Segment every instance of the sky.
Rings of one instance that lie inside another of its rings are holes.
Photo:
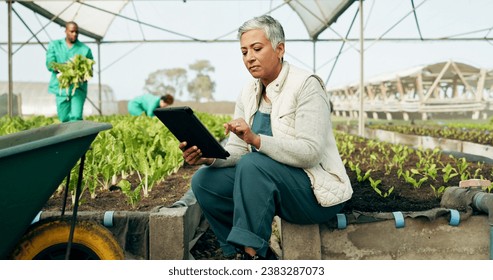
[[[98,80],[112,88],[117,100],[127,100],[144,93],[144,83],[149,74],[157,70],[179,67],[187,69],[190,64],[203,59],[209,60],[216,71],[210,75],[217,85],[214,96],[217,101],[234,101],[239,93],[242,86],[250,77],[243,64],[238,41],[217,43],[192,43],[188,42],[174,43],[105,43],[101,45],[99,57],[96,62],[101,71],[100,78],[96,69],[94,78],[89,82],[97,84]],[[295,12],[281,1],[255,0],[230,1],[218,0],[188,0],[142,1],[126,5],[121,14],[179,33],[199,39],[236,39],[236,30],[244,21],[278,7],[270,14],[280,21],[284,28],[287,40],[310,39],[303,23]],[[490,13],[493,9],[493,0],[414,0],[420,30],[412,12],[412,2],[407,0],[365,0],[363,9],[365,38],[419,38],[420,31],[424,38],[439,38],[467,33],[453,38],[493,38],[493,18]],[[470,64],[479,68],[493,69],[493,41],[381,41],[365,41],[364,64],[365,78],[422,65],[451,60]],[[324,42],[286,42],[286,61],[316,73],[326,82],[328,88],[356,82],[360,80],[360,59],[359,44],[356,40],[345,44],[341,54],[337,59],[342,44],[341,39],[349,33],[349,38],[359,39],[359,14],[350,32],[349,27],[359,5],[355,2],[333,25],[318,36]],[[14,45],[13,81],[27,81],[48,82],[50,74],[45,67],[45,50],[40,44],[28,44],[19,49],[19,45]],[[133,40],[175,40],[184,38],[171,33],[139,25],[127,20],[116,18],[106,33],[104,41]],[[64,29],[27,9],[15,3],[14,8],[33,32],[38,32],[38,39],[43,42],[64,37]],[[0,81],[8,81],[7,46],[7,4],[2,0],[0,9]],[[31,36],[29,29],[13,13],[13,42],[26,42]],[[98,58],[97,46],[91,39],[81,35],[80,40],[87,43],[93,50],[94,56]],[[177,96],[182,100],[187,100],[187,96]]]

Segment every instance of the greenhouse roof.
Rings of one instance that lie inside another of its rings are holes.
[[[19,3],[27,7],[37,13],[63,26],[67,21],[74,21],[78,23],[81,33],[97,40],[101,40],[106,34],[113,21],[127,4],[132,1],[125,0],[103,1],[87,0],[69,1],[53,1],[39,0],[37,1],[19,1]],[[355,0],[284,0],[299,16],[305,26],[308,33],[312,39],[316,39],[318,35],[334,22]]]
[[[463,1],[431,0],[400,1],[388,0],[343,1],[335,0],[164,0],[112,1],[80,0],[47,0],[25,1],[12,1],[12,20],[10,25],[6,16],[0,17],[0,29],[13,31],[12,38],[6,37],[10,32],[0,32],[0,60],[8,62],[8,43],[12,43],[12,75],[7,71],[0,71],[0,80],[14,79],[28,81],[47,81],[44,57],[48,42],[63,36],[63,26],[66,21],[73,20],[79,24],[82,42],[89,44],[97,58],[94,83],[100,81],[111,86],[117,98],[124,101],[142,92],[142,86],[149,73],[161,68],[184,67],[200,59],[205,59],[215,66],[214,78],[217,85],[215,100],[234,100],[238,84],[249,78],[239,58],[237,44],[237,28],[246,20],[258,15],[269,14],[280,21],[284,28],[287,42],[286,61],[314,72],[322,78],[328,88],[356,81],[361,75],[365,79],[398,70],[450,60],[463,62],[478,68],[493,69],[492,60],[488,58],[493,46],[493,19],[489,13],[493,7],[493,0]],[[360,51],[360,23],[364,22],[364,51]],[[4,10],[9,1],[0,1],[0,10]],[[123,78],[131,74],[133,79]],[[3,63],[5,69],[10,64]]]
[[[74,21],[78,23],[81,33],[95,39],[102,39],[105,35],[114,18],[124,7],[129,2],[124,0],[112,1],[89,1],[85,0],[77,1],[44,1],[19,1],[19,3],[55,22],[62,25],[69,21]]]

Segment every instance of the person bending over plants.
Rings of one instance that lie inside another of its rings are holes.
[[[158,96],[148,93],[136,97],[128,102],[128,111],[131,115],[135,116],[139,116],[143,114],[153,118],[154,114],[153,111],[157,108],[164,108],[174,103],[174,97],[169,94],[162,96]]]

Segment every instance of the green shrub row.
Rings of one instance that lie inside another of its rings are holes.
[[[115,115],[111,116],[90,116],[86,120],[113,124],[113,129],[100,132],[87,152],[84,167],[83,192],[88,191],[94,199],[97,195],[97,191],[106,190],[112,185],[118,185],[125,194],[130,204],[136,205],[142,196],[147,196],[153,186],[166,179],[167,176],[177,171],[183,165],[183,159],[178,146],[178,141],[162,123],[156,118],[151,118],[144,116]],[[29,118],[11,117],[0,117],[0,135],[8,134],[33,128],[59,123],[56,118],[38,116]],[[225,136],[221,125],[230,119],[230,116],[214,115],[200,112],[196,112],[198,117],[218,140],[222,140]],[[73,201],[78,176],[79,162],[71,171],[70,189]],[[131,175],[138,178],[137,185],[132,186],[128,180]],[[60,191],[65,183],[61,182]]]

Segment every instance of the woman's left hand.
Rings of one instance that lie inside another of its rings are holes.
[[[193,146],[187,149],[186,150],[187,143],[182,141],[179,145],[180,150],[182,150],[183,154],[184,161],[191,165],[199,165],[203,164],[210,165],[213,163],[214,159],[212,158],[206,158],[202,157],[202,153],[200,149],[199,150],[197,146]]]
[[[237,135],[237,136],[248,144],[252,145],[259,150],[260,146],[260,136],[251,131],[250,127],[243,118],[239,118],[224,124],[226,134],[230,132],[231,132]]]

